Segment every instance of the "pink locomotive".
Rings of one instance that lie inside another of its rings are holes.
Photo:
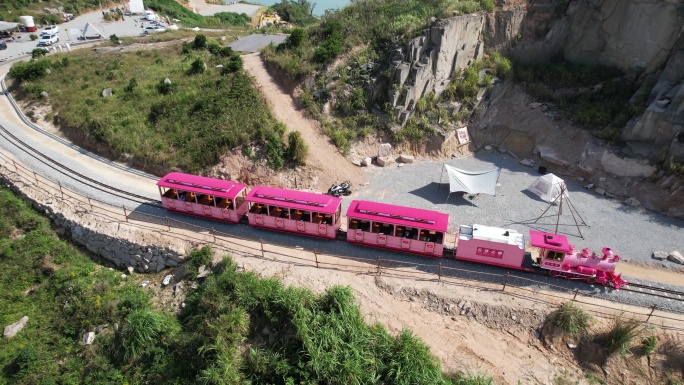
[[[622,278],[620,274],[615,274],[615,265],[620,259],[609,247],[604,247],[600,256],[586,248],[579,252],[568,241],[564,235],[552,234],[530,230],[530,245],[540,249],[540,254],[538,262],[540,268],[548,270],[552,276],[558,276],[570,279],[578,279],[605,285],[611,283],[617,289],[627,284]]]

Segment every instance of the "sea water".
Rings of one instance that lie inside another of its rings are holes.
[[[351,0],[310,0],[310,3],[315,4],[313,11],[313,15],[319,16],[323,15],[326,10],[333,10],[341,8],[345,6],[351,2]],[[282,2],[279,0],[248,0],[244,2],[253,3],[267,5],[273,5]],[[230,2],[235,0],[222,0],[225,2]]]

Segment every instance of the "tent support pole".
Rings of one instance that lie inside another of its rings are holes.
[[[438,185],[438,190],[440,189],[441,185],[442,178],[444,169],[445,167],[444,168],[444,164],[443,162],[443,166],[441,170],[440,177],[440,181]],[[447,199],[448,201],[448,198]]]
[[[447,197],[447,201],[446,199],[445,204],[448,202],[448,198],[450,197],[450,193],[451,193],[450,191]]]
[[[545,211],[533,222],[536,223],[546,214],[546,213],[556,202],[562,195],[563,194],[561,194],[549,204]]]

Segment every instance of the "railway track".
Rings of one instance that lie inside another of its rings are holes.
[[[157,206],[161,207],[160,203],[158,200],[136,194],[105,184],[87,176],[51,158],[20,139],[0,124],[0,136],[28,155],[55,171],[89,187],[105,193],[141,204]]]
[[[663,298],[676,301],[684,302],[684,292],[675,290],[661,288],[653,286],[646,285],[635,283],[628,283],[627,287],[620,289],[630,292]]]
[[[0,136],[23,152],[55,171],[67,177],[80,183],[109,195],[125,199],[139,204],[157,207],[161,207],[159,200],[132,193],[98,181],[83,174],[53,159],[20,139],[2,125],[0,125]],[[684,302],[684,292],[635,283],[629,283],[627,286],[622,288],[621,290],[649,296],[652,296],[674,301]],[[454,260],[453,249],[449,248],[445,248],[443,252],[443,258]],[[346,232],[339,230],[337,237],[338,240],[346,240]],[[548,276],[548,274],[544,271],[536,271],[532,274]],[[247,220],[243,218],[240,223],[247,224]]]

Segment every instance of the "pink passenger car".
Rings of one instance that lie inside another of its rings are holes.
[[[530,255],[525,253],[525,242],[524,235],[514,230],[482,225],[476,224],[466,226],[461,224],[459,233],[456,238],[457,243],[454,254],[456,259],[464,260],[526,271],[532,271],[532,263]]]
[[[586,248],[578,252],[574,247],[568,243],[567,237],[557,234],[553,234],[530,230],[530,245],[540,249],[539,266],[549,271],[550,275],[564,277],[570,279],[579,279],[606,285],[610,283],[617,289],[626,284],[621,275],[615,274],[615,265],[620,259],[609,247],[602,248],[602,255],[594,253]]]
[[[163,207],[169,210],[230,222],[239,222],[248,209],[245,200],[247,189],[246,185],[229,181],[174,172],[168,174],[159,180],[157,184],[160,192]]]
[[[246,197],[249,207],[248,215],[249,225],[295,233],[334,239],[341,224],[341,198],[333,197],[328,195],[262,186],[255,186]]]
[[[354,200],[350,204],[346,214],[347,220],[347,241],[367,245],[410,252],[436,257],[442,257],[445,235],[447,231],[449,218],[448,214],[432,211],[366,201]]]

